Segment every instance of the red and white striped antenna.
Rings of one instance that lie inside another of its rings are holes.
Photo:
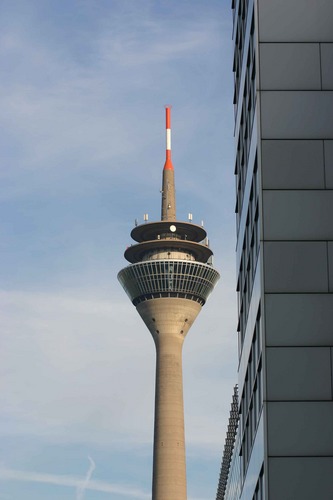
[[[172,106],[171,105],[167,105],[165,106],[166,112],[166,159],[164,167],[164,170],[174,170],[171,158],[171,110]]]

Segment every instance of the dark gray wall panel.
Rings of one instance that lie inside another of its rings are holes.
[[[323,141],[309,140],[263,140],[261,146],[262,159],[261,162],[263,189],[309,189],[324,188],[325,185]],[[332,149],[332,183],[333,181],[333,147]]]
[[[267,44],[263,43],[260,46],[260,89],[265,90],[321,90],[320,56],[319,43],[315,44],[301,43],[271,43]]]
[[[333,347],[331,347],[331,365],[333,368]],[[331,372],[332,382],[331,380],[332,386],[333,388],[333,369]],[[332,394],[332,399],[333,397],[333,392]]]
[[[264,242],[264,268],[265,290],[267,293],[286,292],[294,292],[299,293],[304,292],[328,292],[327,246],[326,242]]]
[[[273,401],[332,400],[331,360],[331,351],[330,347],[273,347],[266,350],[266,369],[267,399]]]
[[[269,500],[328,500],[333,498],[333,483],[332,479],[333,461],[333,457],[305,457],[289,458],[291,457],[275,458],[270,457],[268,462],[269,480]]]
[[[261,91],[261,130],[263,139],[333,139],[333,92],[329,91]]]
[[[326,187],[330,189],[333,189],[333,141],[331,140],[326,140],[325,142],[324,140],[325,158],[325,169]]]
[[[262,160],[261,162],[263,189],[309,189],[324,188],[325,186],[323,141],[301,140],[263,140],[261,146]],[[332,182],[333,180],[333,147],[332,149]]]
[[[322,85],[324,90],[333,90],[333,43],[328,44],[321,44],[321,57],[322,79]],[[333,19],[332,22],[333,25]]]
[[[301,191],[267,190],[263,192],[263,204],[264,240],[333,240],[333,190],[305,190]]]
[[[326,456],[333,455],[333,402],[271,402],[267,403],[268,433],[268,454],[271,456]]]
[[[333,32],[332,28],[333,16],[333,4],[332,0],[294,0],[290,1],[282,0],[258,0],[259,10],[259,38],[261,42],[305,42],[315,41],[328,42],[333,41]]]
[[[267,346],[333,346],[333,294],[265,294],[265,334]]]
[[[329,276],[329,291],[332,292],[333,292],[333,242],[328,242],[327,247],[328,245],[328,258]]]

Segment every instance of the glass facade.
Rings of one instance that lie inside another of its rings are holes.
[[[255,0],[236,0],[232,3],[233,11],[234,61],[233,69],[234,81],[235,138],[237,148],[235,158],[236,198],[237,256],[238,334],[239,358],[240,365],[239,376],[239,411],[240,423],[238,433],[238,443],[239,461],[234,457],[234,466],[239,473],[239,486],[229,489],[229,498],[240,498],[244,492],[248,495],[247,476],[263,405],[262,333],[260,290],[261,221],[260,188],[260,173],[258,169],[258,143],[257,104],[258,97],[257,82],[257,60],[258,44],[255,15]]]
[[[235,159],[236,203],[237,257],[238,337],[239,367],[239,399],[238,404],[239,424],[224,495],[216,500],[233,500],[259,498],[265,497],[254,496],[259,477],[259,472],[263,470],[263,454],[258,453],[258,446],[262,448],[261,433],[257,440],[257,432],[262,413],[264,397],[263,392],[262,331],[260,277],[261,273],[260,263],[261,233],[260,172],[258,170],[258,125],[257,121],[258,93],[257,67],[258,59],[258,46],[254,0],[232,0],[233,20],[234,60],[233,66],[234,80],[234,105],[236,150]],[[260,455],[259,471],[255,462]],[[263,494],[262,486],[259,492]]]

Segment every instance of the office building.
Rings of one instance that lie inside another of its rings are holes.
[[[234,0],[232,4],[234,53],[235,166],[236,184],[238,331],[239,357],[238,377],[239,403],[239,425],[223,499],[311,500],[315,499],[328,500],[333,498],[333,381],[332,377],[333,349],[333,2],[329,0]]]
[[[134,228],[130,234],[137,243],[127,248],[124,256],[131,264],[119,272],[118,278],[153,337],[156,348],[156,372],[153,473],[152,500],[186,500],[186,477],[182,366],[182,348],[185,337],[219,278],[219,274],[212,266],[212,250],[208,247],[205,229],[190,222],[178,221],[176,217],[176,206],[174,170],[171,158],[171,108],[166,107],[166,159],[163,171],[161,221],[145,223]]]

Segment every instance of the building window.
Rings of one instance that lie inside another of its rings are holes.
[[[233,2],[232,6],[233,10],[234,30],[235,35],[234,42],[234,61],[233,65],[235,93],[234,94],[235,114],[237,114],[237,105],[239,94],[240,78],[241,70],[244,54],[244,41],[246,37],[247,22],[248,12],[248,8],[249,0],[239,0],[238,5],[237,16],[236,13],[236,2]],[[254,30],[251,30],[250,34],[253,39],[254,34]],[[252,26],[252,21],[251,22],[251,28]],[[253,14],[252,17],[253,20]]]
[[[255,489],[254,496],[253,494],[252,500],[263,500],[265,499],[264,488],[264,466],[262,466],[257,483]]]
[[[241,398],[240,411],[240,431],[242,438],[241,452],[242,460],[242,477],[244,478],[249,460],[261,412],[263,402],[261,348],[261,314],[259,305],[255,326],[252,337],[252,343],[248,361],[246,374]]]
[[[239,316],[238,329],[240,342],[239,351],[241,352],[245,333],[245,329],[252,292],[257,263],[260,244],[259,210],[257,164],[257,159],[255,158],[253,170],[252,183],[245,228],[243,240],[242,251],[238,276],[237,286],[238,306],[238,312]]]

